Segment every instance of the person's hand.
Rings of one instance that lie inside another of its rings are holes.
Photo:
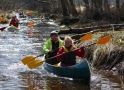
[[[65,57],[66,53],[64,51],[61,55],[61,57]]]
[[[63,51],[62,55],[66,55],[65,51],[64,53]]]
[[[55,49],[53,51],[57,53],[59,49],[59,48]]]
[[[83,46],[80,48],[81,52],[86,52],[84,50],[84,46]]]
[[[54,52],[55,51],[51,50],[48,52],[49,54]]]

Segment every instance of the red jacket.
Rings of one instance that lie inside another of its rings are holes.
[[[64,47],[61,47],[57,53],[57,55],[60,55],[62,56],[58,56],[56,59],[61,62],[63,57],[67,56],[66,55],[62,55],[61,54],[65,52]],[[78,56],[83,58],[85,54],[85,51],[84,50],[82,51],[79,49],[76,50],[75,46],[73,49],[77,57]],[[73,64],[66,64],[66,66],[71,66]]]
[[[19,23],[18,19],[13,19],[11,20],[9,25],[11,26],[12,25],[16,27],[18,27],[18,23]]]

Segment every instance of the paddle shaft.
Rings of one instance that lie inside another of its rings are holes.
[[[77,50],[81,48],[78,48],[72,51],[63,53],[59,55],[57,55],[47,59],[46,60],[52,59],[62,55],[66,53],[67,55],[69,53]]]
[[[41,54],[41,55],[36,56],[36,58],[44,55],[45,54]],[[60,49],[58,48],[53,50],[53,51],[58,50],[56,49]]]
[[[88,46],[91,46],[95,44],[104,44],[107,43],[108,41],[110,41],[110,36],[106,36],[100,39],[100,40],[98,40],[98,42],[88,45],[84,47],[88,47]],[[59,56],[61,56],[62,54],[49,58],[46,60],[52,59]],[[80,49],[80,48],[77,48],[78,49],[72,50],[74,51]],[[70,52],[66,52],[66,55],[67,53],[70,53]],[[73,52],[71,51],[71,52]],[[57,48],[58,49],[58,48]],[[41,55],[40,56],[41,56]]]
[[[53,57],[46,59],[47,60],[55,58],[64,54],[59,54],[61,55],[57,55]],[[77,50],[81,48],[78,48],[74,50],[69,52],[65,52],[67,55],[69,53]],[[84,47],[87,47],[91,46],[98,43],[94,43],[86,46]]]
[[[1,27],[3,28],[0,28],[1,31],[3,31],[7,28],[5,27]]]
[[[43,64],[43,62],[45,62],[47,60],[55,58],[60,56],[64,54],[67,54],[71,52],[75,51],[79,49],[80,49],[82,48],[78,48],[74,50],[69,52],[65,52],[59,55],[49,58],[45,60],[40,61],[42,60],[34,60],[31,62],[27,64],[30,69],[35,68]],[[110,41],[111,37],[110,36],[106,36],[100,39],[95,43],[85,46],[86,47],[91,46],[95,44],[104,44]]]
[[[44,55],[45,54],[41,54],[42,55],[38,55],[36,58]],[[53,50],[54,51],[58,49],[60,48],[58,48]],[[53,59],[51,58],[50,58],[48,59]],[[54,56],[53,58],[55,58]]]
[[[88,33],[81,38],[85,38],[84,40],[89,40],[90,39],[92,34],[90,33]],[[36,58],[44,55],[42,54],[43,55],[38,55]],[[56,49],[60,49],[58,48],[53,50],[53,51],[58,50]],[[88,38],[86,38],[86,37],[87,37]],[[79,39],[79,41],[80,41],[80,40]]]
[[[45,54],[40,54],[42,55],[38,55],[36,58],[44,55]]]
[[[91,44],[84,47],[87,47],[91,46],[98,43],[95,43]]]

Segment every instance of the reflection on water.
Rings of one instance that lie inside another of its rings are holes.
[[[123,88],[124,84],[123,85],[124,80],[122,76],[121,78],[117,73],[113,73],[112,71],[105,71],[101,70],[96,72],[98,73],[96,74],[94,74],[92,75],[91,86],[92,87],[95,88],[93,90],[95,89],[98,90],[124,90],[124,86]],[[93,79],[93,77],[94,77],[97,76],[97,78]],[[93,89],[91,87],[91,90]]]
[[[56,29],[56,25],[55,28],[53,25],[52,27],[47,25],[47,28],[46,26],[40,27],[35,27],[34,30],[33,35],[31,35],[31,36],[27,34],[27,31],[30,30],[27,26],[20,26],[21,30],[17,32],[10,32],[6,31],[4,32],[0,32],[0,90],[123,90],[124,88],[124,84],[122,83],[123,79],[123,78],[118,76],[116,73],[114,73],[107,71],[97,71],[93,70],[92,73],[91,80],[90,84],[85,84],[80,81],[75,81],[71,79],[67,78],[61,78],[52,74],[51,74],[44,70],[44,69],[42,66],[36,69],[32,70],[30,70],[27,66],[22,64],[21,59],[28,55],[39,55],[41,54],[42,46],[44,42],[49,36],[50,31],[54,30]]]
[[[29,87],[28,86],[27,90],[35,90],[33,89],[38,90],[82,90],[82,89],[86,90],[90,90],[90,87],[87,86],[80,83],[80,84],[75,82],[71,80],[61,78],[57,77],[53,77],[49,76],[45,75],[47,76],[41,76],[43,75],[32,72],[28,72],[24,73],[25,72],[21,73],[23,77],[22,77],[24,81],[24,83],[26,83]]]

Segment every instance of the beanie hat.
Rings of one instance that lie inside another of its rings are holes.
[[[58,36],[58,33],[56,31],[52,31],[50,34],[50,36],[54,35]]]

